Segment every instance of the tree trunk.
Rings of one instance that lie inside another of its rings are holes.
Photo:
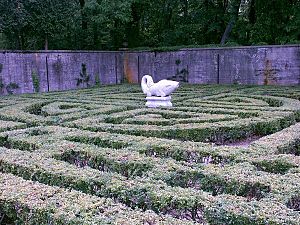
[[[18,36],[17,41],[18,39],[18,44],[17,49],[23,50],[23,43],[22,38],[23,40],[22,35],[20,31],[18,31]]]
[[[44,50],[48,50],[48,35],[45,36],[45,41]]]
[[[219,44],[224,45],[226,41],[229,37],[229,36],[234,25],[234,21],[235,22],[232,18],[227,25],[224,33],[223,34],[221,41],[221,43]]]
[[[135,47],[139,45],[140,35],[140,22],[142,14],[143,7],[144,6],[138,3],[132,3],[131,8],[131,14],[132,20],[129,24],[128,22],[127,34],[126,36],[129,48],[130,47]]]
[[[85,0],[79,0],[81,11],[81,19],[82,23],[81,25],[83,30],[87,30],[88,25],[87,24],[87,16],[85,12],[84,13]]]
[[[170,4],[168,2],[166,9],[166,13],[165,22],[166,26],[168,29],[171,28],[171,22],[173,11],[173,10]]]
[[[79,36],[79,44],[80,48],[86,49],[88,45],[87,40],[86,41],[88,27],[87,16],[85,12],[84,13],[85,0],[79,0],[80,5],[81,21],[81,25],[82,31]]]
[[[234,25],[238,18],[239,11],[242,0],[236,0],[232,2],[232,11],[230,16],[230,20],[226,27],[226,28],[222,36],[222,38],[220,44],[223,45],[225,44],[230,35],[232,29]]]
[[[186,22],[188,15],[188,0],[181,0],[182,1],[183,11],[183,15]]]
[[[255,25],[256,19],[255,4],[255,0],[250,0],[250,4],[248,17],[249,19],[249,23],[253,25],[254,23]]]

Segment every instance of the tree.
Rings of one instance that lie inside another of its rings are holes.
[[[44,49],[48,49],[49,39],[62,35],[66,32],[68,24],[71,22],[70,16],[76,6],[73,1],[63,0],[3,0],[0,4],[0,19],[2,22],[0,29],[11,41],[11,46],[20,49],[41,49],[44,45]]]
[[[24,0],[0,0],[0,44],[6,48],[18,49],[95,49],[116,50],[123,46],[123,42],[127,42],[129,47],[136,47],[145,46],[154,47],[180,45],[203,45],[233,42],[244,45],[259,44],[273,44],[296,43],[300,41],[300,0],[294,0],[156,0]]]
[[[24,47],[25,38],[28,24],[29,24],[29,17],[22,0],[13,0],[15,1],[7,0],[2,0],[4,1],[0,1],[0,32],[2,32],[10,41],[9,46],[10,48],[23,49]]]
[[[238,19],[238,17],[242,0],[233,0],[230,2],[229,17],[230,19],[222,36],[221,43],[221,45],[224,45],[226,41],[229,37],[231,31],[234,25]]]
[[[70,19],[70,14],[73,13],[74,7],[76,7],[75,2],[67,0],[29,0],[26,6],[28,13],[30,13],[30,27],[31,35],[35,36],[37,40],[43,41],[44,45],[44,49],[47,50],[49,45],[49,39],[55,38],[56,34],[62,34],[66,32],[68,24],[72,22],[71,17]]]
[[[255,0],[254,6],[255,8],[255,14],[254,23],[251,32],[251,37],[250,41],[253,43],[259,43],[261,42],[269,44],[282,44],[294,41],[299,38],[300,17],[299,13],[300,9],[300,4],[298,0],[274,0],[270,1],[264,0]]]

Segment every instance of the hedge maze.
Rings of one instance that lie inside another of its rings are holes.
[[[74,91],[1,97],[0,105],[0,224],[181,224],[300,224],[300,122],[300,88],[237,86],[190,85],[181,87],[172,97],[174,107],[168,108],[151,109],[144,107],[145,101],[139,86],[129,85],[121,85]]]

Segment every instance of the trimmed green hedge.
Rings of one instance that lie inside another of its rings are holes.
[[[15,223],[26,224],[60,224],[64,225],[101,224],[170,224],[196,224],[190,221],[177,220],[168,216],[158,215],[150,211],[142,212],[139,210],[133,210],[108,198],[101,198],[90,195],[87,195],[77,191],[44,185],[36,182],[27,181],[13,175],[0,173],[0,211],[5,213],[9,217],[14,219]]]
[[[300,87],[278,87],[195,85],[183,85],[171,96],[174,107],[151,109],[144,107],[145,100],[139,85],[116,85],[84,90],[15,96],[10,96],[0,99],[0,211],[9,221],[20,224],[219,224],[300,224],[299,200],[300,168],[300,155],[299,151],[300,139],[300,112]]]

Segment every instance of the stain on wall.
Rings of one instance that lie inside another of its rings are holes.
[[[139,64],[138,60],[139,56],[138,54],[124,52],[124,63],[123,61],[124,68],[124,82],[133,83],[138,83],[139,81]]]
[[[81,88],[76,86],[76,81],[80,74],[82,64],[86,64],[87,72],[91,78],[91,85],[96,84],[96,76],[99,76],[100,84],[114,84],[126,81],[130,83],[139,83],[142,76],[146,74],[152,75],[155,82],[164,79],[178,79],[194,84],[245,84],[268,85],[300,85],[300,45],[292,45],[290,46],[273,46],[251,47],[223,48],[201,49],[184,49],[175,52],[125,51],[117,51],[113,52],[101,51],[11,51],[0,51],[0,65],[2,65],[2,70],[0,74],[3,83],[17,83],[20,87],[15,93],[29,93],[34,92],[32,81],[32,71],[36,71],[40,77],[40,92],[53,91],[57,91]]]

